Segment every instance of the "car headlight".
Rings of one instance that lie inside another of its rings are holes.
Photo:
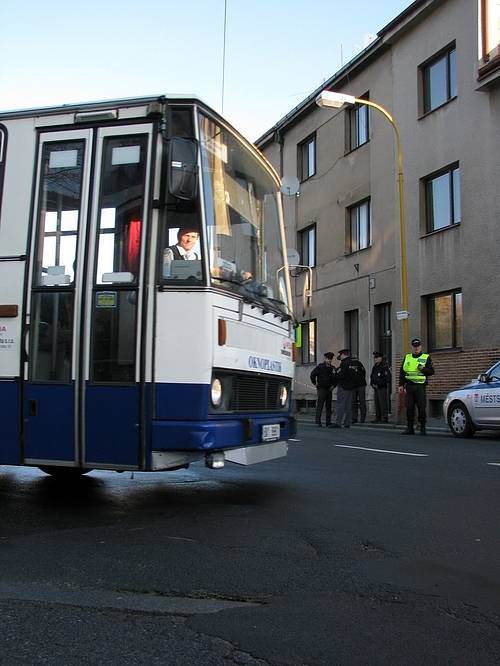
[[[211,402],[214,407],[218,407],[221,405],[223,392],[221,379],[217,378],[213,378],[211,386]]]
[[[281,385],[280,387],[279,394],[279,403],[281,407],[285,407],[287,403],[288,399],[288,389],[285,385]]]

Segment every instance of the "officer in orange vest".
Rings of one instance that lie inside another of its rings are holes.
[[[402,434],[407,435],[411,435],[415,434],[414,427],[415,405],[417,408],[421,435],[426,435],[426,390],[427,378],[435,373],[430,355],[422,352],[422,344],[420,338],[415,338],[411,340],[412,353],[406,354],[400,367],[399,392],[401,393],[405,392],[406,396],[407,428]]]

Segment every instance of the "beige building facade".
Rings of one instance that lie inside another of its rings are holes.
[[[431,413],[438,413],[447,392],[470,380],[500,358],[500,139],[500,2],[496,0],[417,0],[379,32],[375,41],[261,137],[256,143],[289,184],[296,175],[301,186],[295,195],[292,188],[283,198],[288,245],[298,248],[301,264],[312,267],[313,281],[311,306],[301,298],[306,271],[299,269],[292,272],[296,293],[296,315],[301,324],[302,345],[298,351],[295,393],[298,409],[311,405],[316,397],[308,375],[326,352],[349,347],[371,372],[373,350],[384,352],[393,370],[393,416],[397,413],[396,387],[402,355],[409,350],[410,339],[403,339],[401,287],[404,272],[408,279],[408,335],[421,337],[425,349],[431,353],[436,370],[427,390]],[[400,132],[403,159],[404,201],[398,195],[397,155],[394,129],[384,114],[361,103],[335,108],[320,108],[315,101],[321,91],[335,91],[377,103],[391,114]],[[400,215],[402,205],[406,220],[406,270],[400,247]]]

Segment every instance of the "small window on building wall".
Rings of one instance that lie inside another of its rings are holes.
[[[456,291],[432,295],[427,298],[428,328],[429,345],[431,350],[458,348],[462,346],[463,342],[462,335],[462,292],[458,290]]]
[[[316,364],[316,320],[310,320],[300,323],[300,328],[301,346],[299,350],[300,352],[300,363],[304,365],[309,364]]]
[[[425,179],[426,215],[426,223],[428,233],[457,224],[461,222],[460,185],[460,170],[458,165],[455,165]]]
[[[348,110],[349,134],[349,142],[348,149],[353,150],[369,141],[369,107],[362,104],[357,104]],[[368,94],[366,94],[362,97],[368,99]]]
[[[456,49],[454,44],[421,67],[423,87],[423,112],[427,113],[449,101],[457,95]]]
[[[344,317],[345,339],[346,346],[350,351],[351,356],[357,357],[359,353],[359,314],[358,310],[353,310],[351,311],[346,311]]]
[[[371,243],[371,211],[370,200],[368,199],[348,208],[347,248],[348,252],[352,253],[369,247]]]
[[[316,172],[316,136],[314,135],[309,137],[304,141],[298,145],[298,169],[300,181],[303,182],[313,176]]]
[[[314,267],[316,264],[316,225],[312,225],[298,232],[298,244],[300,256],[300,263],[305,266]]]

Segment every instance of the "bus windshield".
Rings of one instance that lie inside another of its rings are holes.
[[[211,283],[240,294],[247,299],[259,302],[270,309],[277,309],[286,316],[290,310],[284,274],[284,250],[281,234],[277,183],[264,164],[231,133],[212,119],[200,113],[199,117],[202,169]]]

